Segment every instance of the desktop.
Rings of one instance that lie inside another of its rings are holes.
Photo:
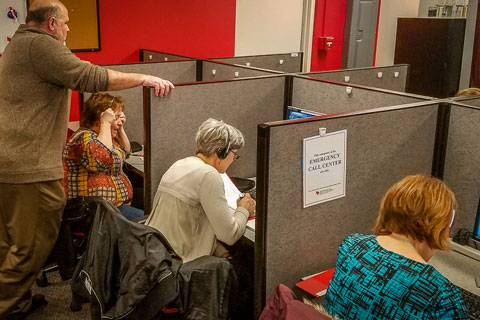
[[[287,120],[298,119],[306,118],[316,116],[326,115],[323,113],[321,113],[305,109],[297,108],[288,105],[287,109],[288,111],[287,116]]]

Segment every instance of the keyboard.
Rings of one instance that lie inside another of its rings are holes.
[[[468,314],[469,315],[471,319],[480,320],[480,296],[477,295],[471,292],[460,287],[458,287],[465,303]]]

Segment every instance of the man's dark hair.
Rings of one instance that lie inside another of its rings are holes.
[[[28,11],[26,19],[26,23],[32,22],[36,24],[40,24],[46,21],[51,17],[57,17],[58,12],[59,10],[59,6],[57,5],[51,5],[49,6],[37,8],[36,10],[28,10]]]

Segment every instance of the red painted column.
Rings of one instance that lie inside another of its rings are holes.
[[[316,3],[313,36],[311,66],[311,71],[319,71],[341,69],[342,50],[344,34],[346,8],[347,0],[317,0]],[[323,36],[329,36],[333,37],[333,44],[330,50],[318,50],[318,39]]]

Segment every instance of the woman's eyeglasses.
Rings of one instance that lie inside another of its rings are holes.
[[[232,149],[232,153],[234,154],[233,160],[238,160],[240,157],[241,156],[236,153],[239,151],[233,151]]]

